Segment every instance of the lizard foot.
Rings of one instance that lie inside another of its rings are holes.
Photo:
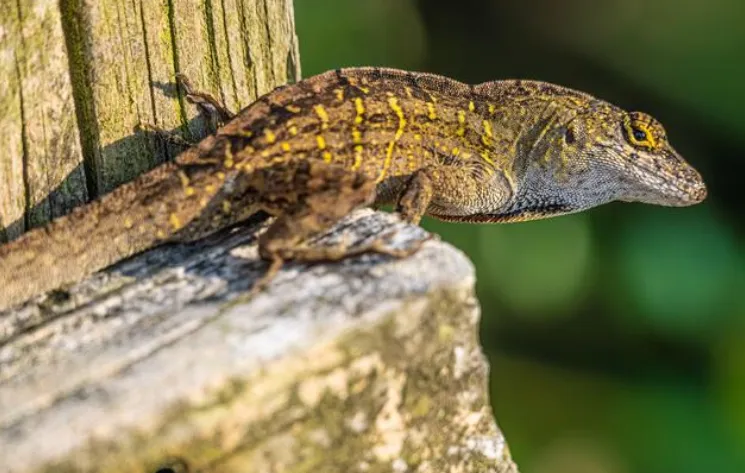
[[[294,248],[284,248],[276,251],[267,258],[270,262],[269,267],[264,275],[254,285],[248,294],[252,295],[260,292],[270,284],[285,263],[289,261],[312,263],[321,262],[333,262],[365,254],[378,254],[390,256],[397,259],[409,257],[419,251],[425,243],[434,237],[429,235],[416,241],[413,245],[406,248],[392,248],[389,243],[389,239],[394,235],[395,231],[391,231],[367,243],[353,247],[349,246],[345,241],[331,246],[314,246],[300,245]]]
[[[219,127],[225,124],[234,118],[235,114],[213,96],[208,93],[195,90],[186,76],[179,72],[176,76],[177,82],[184,92],[186,100],[190,103],[196,105],[204,116],[208,118],[215,130]]]
[[[396,258],[404,258],[410,256],[418,251],[424,243],[433,237],[430,235],[415,242],[415,244],[407,248],[392,248],[388,241],[396,232],[392,230],[377,238],[367,243],[353,247],[343,241],[337,244],[330,246],[303,246],[287,251],[282,255],[285,259],[303,262],[338,261],[344,259],[368,253],[387,255]]]

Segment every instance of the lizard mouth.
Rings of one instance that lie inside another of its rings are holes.
[[[659,205],[680,207],[694,205],[703,201],[708,196],[708,190],[699,173],[688,164],[680,160],[674,166],[664,169],[642,163],[638,163],[634,166],[637,177],[643,183],[650,193],[655,193],[646,198]]]

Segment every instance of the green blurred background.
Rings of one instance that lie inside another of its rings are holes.
[[[612,204],[583,214],[539,222],[508,225],[477,226],[425,221],[426,226],[468,253],[477,266],[477,288],[483,310],[482,341],[491,363],[491,395],[496,415],[522,471],[533,473],[709,473],[745,472],[745,213],[742,202],[745,173],[745,6],[744,0],[451,0],[295,0],[296,16],[304,77],[341,66],[380,65],[441,73],[471,83],[502,78],[534,78],[582,89],[626,108],[647,111],[664,123],[673,144],[703,173],[711,192],[706,204],[680,210],[632,204]]]

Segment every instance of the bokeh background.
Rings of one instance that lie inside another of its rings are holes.
[[[627,108],[648,111],[665,124],[672,143],[703,173],[711,192],[706,204],[679,210],[633,204],[613,204],[583,214],[538,222],[496,226],[475,226],[426,221],[425,225],[468,253],[477,266],[477,290],[483,308],[482,341],[491,363],[491,395],[496,415],[522,471],[533,473],[745,473],[745,204],[745,1],[733,0],[295,0],[296,18],[304,77],[341,66],[380,65],[441,73],[471,83],[502,78],[534,78],[581,89]]]

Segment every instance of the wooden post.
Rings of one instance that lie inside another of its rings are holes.
[[[276,86],[299,78],[299,60],[291,0],[22,0],[0,1],[0,164],[0,243],[16,237],[24,231],[66,213],[74,207],[99,196],[173,156],[175,151],[151,134],[135,131],[143,123],[169,130],[180,130],[187,138],[200,139],[206,131],[194,108],[183,100],[173,81],[179,71],[237,111]]]

